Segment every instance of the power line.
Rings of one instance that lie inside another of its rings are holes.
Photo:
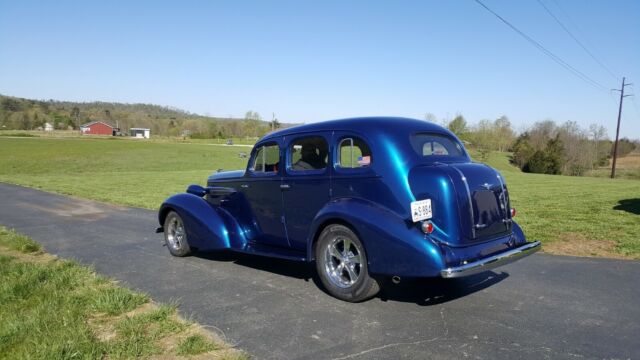
[[[580,28],[577,23],[573,21],[570,15],[568,14],[557,0],[553,0],[556,6],[569,21],[573,26],[575,30],[579,33],[588,45],[593,49],[597,51],[598,47],[593,44]],[[602,62],[608,70],[609,69],[611,68],[607,66],[607,62],[606,62],[603,57]],[[619,82],[620,76],[613,73],[613,74]]]
[[[615,79],[618,80],[619,78],[602,62],[590,51],[587,48],[567,27],[563,24],[541,0],[536,0],[545,10],[563,29],[587,54],[605,70]]]
[[[553,53],[529,36],[520,30],[494,11],[488,7],[480,0],[474,0],[480,5],[520,35],[546,55],[579,78],[597,89],[606,92],[606,87],[599,83],[569,64]]]

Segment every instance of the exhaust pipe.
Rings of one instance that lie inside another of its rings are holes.
[[[397,276],[393,276],[392,278],[392,282],[395,284],[399,284],[401,281],[401,277]]]

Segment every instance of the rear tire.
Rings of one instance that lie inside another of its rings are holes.
[[[170,211],[167,215],[164,222],[164,230],[165,244],[172,256],[183,257],[189,255],[191,252],[188,242],[187,235],[183,220],[178,213],[174,211]]]
[[[320,279],[326,290],[333,296],[339,299],[350,302],[360,302],[368,299],[376,295],[380,289],[378,281],[369,275],[367,257],[363,244],[352,230],[343,225],[331,224],[324,229],[320,235],[315,247],[316,269]]]

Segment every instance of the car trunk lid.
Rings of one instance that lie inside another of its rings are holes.
[[[471,242],[481,241],[493,237],[510,233],[512,224],[509,203],[508,190],[500,174],[493,169],[483,164],[473,163],[460,163],[447,165],[449,175],[457,188],[457,195],[463,232]]]
[[[471,163],[440,163],[429,167],[420,166],[414,169],[410,178],[412,190],[417,199],[435,197],[435,201],[440,204],[434,204],[434,223],[445,228],[449,237],[447,242],[453,245],[466,245],[488,240],[511,233],[512,229],[508,190],[500,174],[495,170],[483,164]],[[449,178],[453,186],[449,189],[443,188],[439,190],[450,193],[443,198],[433,193],[440,183],[429,180],[438,173],[443,174]],[[444,206],[449,214],[442,219],[436,219],[438,214],[442,215],[441,211]],[[449,223],[454,219],[458,224]]]

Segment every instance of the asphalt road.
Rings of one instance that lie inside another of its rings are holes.
[[[537,254],[502,268],[469,278],[450,280],[416,280],[390,286],[378,297],[361,304],[345,303],[328,296],[315,283],[312,267],[282,260],[227,254],[211,254],[180,258],[172,257],[161,244],[161,234],[155,234],[156,218],[154,211],[113,206],[0,183],[0,224],[30,236],[44,245],[46,250],[65,258],[73,258],[150,295],[160,302],[178,302],[181,313],[203,324],[218,327],[230,342],[259,359],[450,359],[473,358],[490,359],[539,358],[640,358],[640,262],[581,258]]]

